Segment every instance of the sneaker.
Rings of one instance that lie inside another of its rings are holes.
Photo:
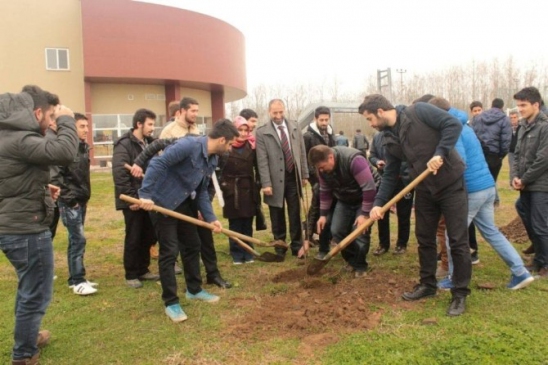
[[[327,254],[328,253],[322,252],[318,252],[315,257],[315,258],[319,260],[323,260]]]
[[[449,274],[448,270],[444,269],[441,265],[437,268],[436,272],[436,276],[437,278],[441,278],[445,277]]]
[[[477,251],[474,251],[471,255],[471,261],[472,265],[475,265],[480,263],[480,262]]]
[[[96,289],[86,282],[83,282],[73,287],[73,293],[79,295],[84,296],[96,293],[98,289]]]
[[[245,262],[240,261],[233,261],[233,265],[241,265]]]
[[[380,256],[386,254],[388,251],[389,250],[383,247],[379,247],[372,253],[376,256]]]
[[[143,283],[138,279],[132,279],[130,280],[126,280],[126,284],[128,287],[136,289],[141,288],[143,287]]]
[[[47,330],[42,330],[41,332],[40,330],[37,339],[37,347],[41,348],[44,347],[49,344],[51,337],[51,333]]]
[[[88,280],[86,280],[86,283],[90,286],[94,288],[96,288],[99,284],[95,282],[92,282]],[[76,286],[74,285],[69,285],[69,288],[72,289]]]
[[[180,268],[176,262],[174,265],[174,271],[175,275],[178,275],[183,273],[183,269],[181,267]]]
[[[361,278],[366,276],[366,271],[358,270],[357,269],[354,273],[354,278]]]
[[[453,297],[450,305],[447,311],[447,315],[451,317],[458,316],[459,316],[465,312],[466,306],[466,297]]]
[[[393,253],[394,255],[398,255],[405,254],[407,249],[407,248],[403,246],[397,246],[394,251]]]
[[[252,259],[250,260],[246,260],[245,262],[246,264],[250,264],[256,262]]]
[[[517,290],[523,288],[527,286],[534,281],[534,279],[532,275],[528,272],[527,272],[519,276],[517,276],[512,274],[511,279],[508,285],[507,286],[508,289],[513,290]]]
[[[443,290],[447,290],[446,291],[451,289],[455,287],[454,286],[450,277],[447,277],[439,281],[437,285],[439,289]]]
[[[149,271],[145,274],[140,276],[139,277],[138,279],[142,281],[156,281],[160,279],[160,276],[156,274],[154,274]]]
[[[219,301],[220,297],[217,296],[210,293],[203,289],[198,293],[196,294],[191,294],[187,289],[186,294],[186,298],[190,300],[192,299],[196,299],[204,301],[210,303],[214,303]]]
[[[188,317],[187,316],[181,307],[180,304],[175,304],[168,306],[165,308],[165,312],[168,317],[174,322],[177,323],[185,321]]]

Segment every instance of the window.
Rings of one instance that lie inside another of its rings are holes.
[[[46,66],[46,70],[70,70],[69,55],[69,50],[60,48],[45,48]]]

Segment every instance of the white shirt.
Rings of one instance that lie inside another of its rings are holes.
[[[278,125],[272,121],[271,122],[273,125],[278,135],[280,142],[282,141],[282,137],[280,129],[278,128],[279,126],[283,127],[285,133],[287,138],[290,151],[292,151],[291,147],[291,143],[290,134],[288,130],[288,127],[286,122],[284,118],[284,121],[279,125]]]

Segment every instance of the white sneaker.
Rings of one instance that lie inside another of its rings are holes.
[[[73,287],[73,292],[78,295],[82,295],[83,296],[93,294],[97,292],[97,289],[93,288],[88,282],[83,282]]]
[[[96,288],[99,284],[95,282],[90,282],[89,280],[85,280],[87,281],[85,282],[93,288]],[[69,285],[69,288],[72,289],[74,288],[74,285]]]

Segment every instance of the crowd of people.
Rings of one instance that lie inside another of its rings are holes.
[[[123,213],[125,228],[123,263],[126,285],[134,290],[142,287],[144,281],[160,281],[166,315],[175,323],[188,319],[180,304],[176,275],[183,272],[187,299],[214,303],[221,298],[203,288],[200,259],[205,267],[206,283],[227,289],[233,286],[219,272],[213,234],[224,229],[211,204],[216,196],[230,230],[252,237],[254,230],[267,230],[262,204],[268,205],[272,237],[288,244],[274,247],[281,262],[289,252],[297,261],[305,258],[311,246],[319,246],[315,259],[322,260],[333,245],[337,245],[370,218],[378,223],[378,246],[372,253],[378,257],[390,252],[390,226],[386,203],[426,170],[432,173],[395,205],[399,229],[393,255],[406,254],[413,207],[415,214],[420,280],[414,288],[401,296],[410,301],[435,296],[438,289],[451,291],[452,299],[446,314],[457,317],[465,312],[473,264],[479,262],[475,228],[511,270],[508,290],[522,289],[538,278],[548,278],[548,120],[539,90],[528,86],[514,95],[517,107],[506,116],[503,100],[495,98],[487,111],[479,100],[470,103],[470,114],[452,107],[450,101],[427,93],[409,106],[395,106],[381,94],[367,95],[357,110],[377,132],[370,141],[358,128],[351,144],[342,131],[336,137],[330,124],[331,110],[324,106],[316,108],[314,118],[303,133],[297,123],[286,118],[284,101],[274,98],[268,105],[268,122],[257,127],[259,116],[252,109],[244,109],[234,120],[221,119],[203,136],[195,125],[200,103],[189,96],[169,104],[171,119],[157,140],[153,135],[157,114],[142,108],[134,113],[132,128],[115,142],[112,169],[115,192],[115,208]],[[12,364],[38,364],[39,348],[50,342],[50,333],[39,328],[53,294],[53,243],[59,218],[67,230],[68,286],[76,296],[92,295],[98,291],[98,283],[87,280],[84,262],[86,208],[91,196],[88,118],[63,106],[57,95],[28,84],[18,94],[0,94],[0,247],[18,275]],[[515,207],[525,226],[532,245],[524,252],[534,255],[528,266],[495,224],[495,209],[499,203],[496,183],[504,157],[509,156],[511,186],[520,193]],[[346,270],[357,279],[367,275],[372,232],[368,227],[342,250]],[[228,239],[233,265],[253,264],[255,258],[233,238]],[[157,206],[209,223],[208,228],[156,212]],[[150,267],[158,242],[158,275]],[[120,198],[122,194],[139,200],[131,204]],[[312,193],[308,209],[307,183]]]

